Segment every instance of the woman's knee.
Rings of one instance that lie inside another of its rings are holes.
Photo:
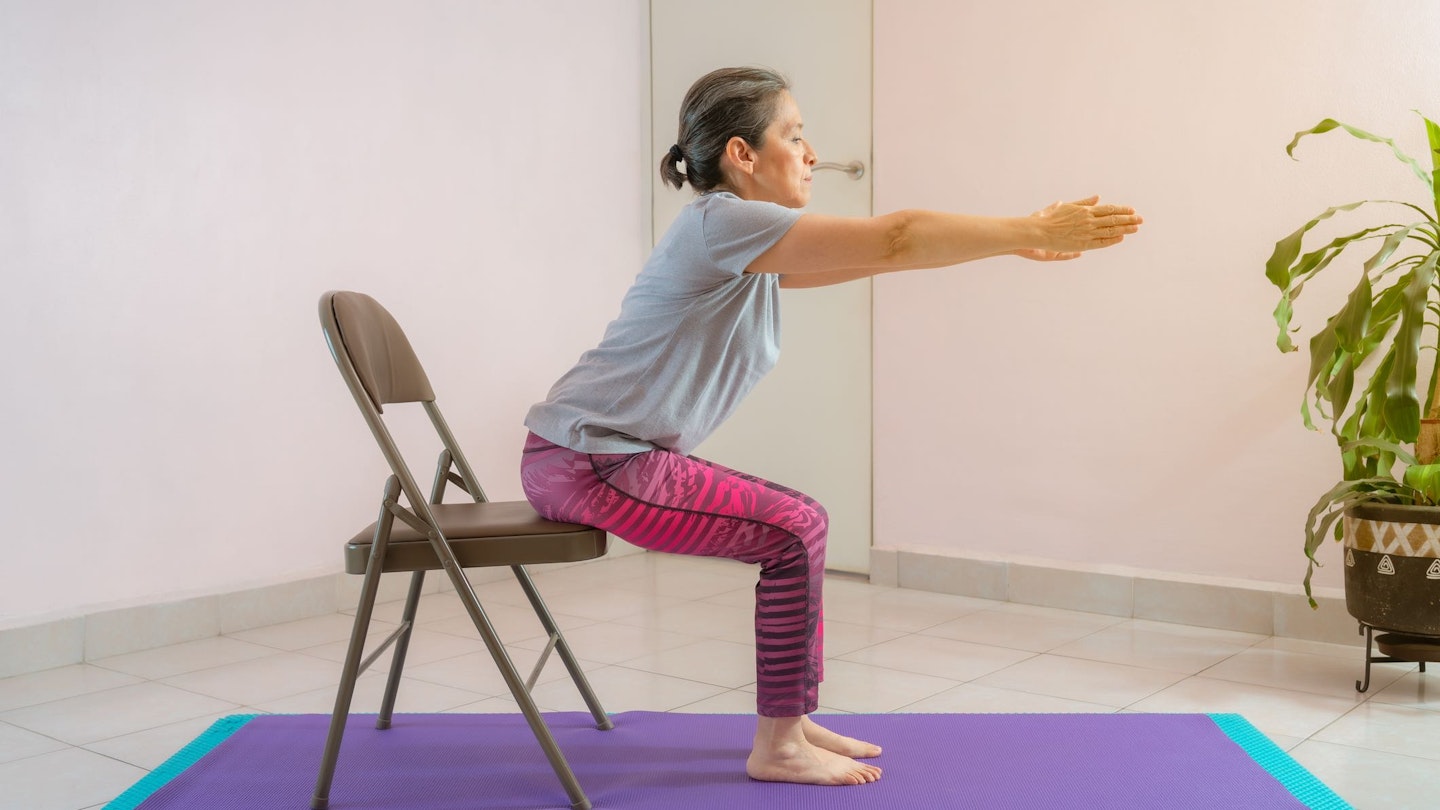
[[[790,530],[808,546],[823,545],[828,534],[829,515],[822,505],[810,499],[796,499],[792,504],[791,523]]]

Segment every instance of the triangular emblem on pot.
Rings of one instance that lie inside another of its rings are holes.
[[[1440,559],[1436,559],[1426,572],[1427,579],[1440,579]]]
[[[1392,575],[1396,572],[1392,561],[1390,555],[1383,555],[1378,566],[1378,573],[1385,575]]]
[[[1353,550],[1347,547],[1344,560],[1345,567],[1356,567],[1356,562],[1353,554]]]

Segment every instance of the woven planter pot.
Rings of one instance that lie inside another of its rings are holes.
[[[1440,507],[1362,504],[1349,509],[1344,518],[1344,577],[1347,611],[1358,620],[1377,629],[1410,635],[1440,637]]]

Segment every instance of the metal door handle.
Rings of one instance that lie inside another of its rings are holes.
[[[826,162],[814,164],[811,171],[834,170],[843,172],[853,180],[858,180],[862,178],[865,172],[865,165],[860,161],[856,160],[848,163]]]

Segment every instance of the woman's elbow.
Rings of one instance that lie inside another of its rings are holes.
[[[904,266],[910,261],[916,250],[916,217],[913,211],[901,211],[881,217],[884,222],[883,238],[880,246],[881,250],[880,265],[887,267]]]

